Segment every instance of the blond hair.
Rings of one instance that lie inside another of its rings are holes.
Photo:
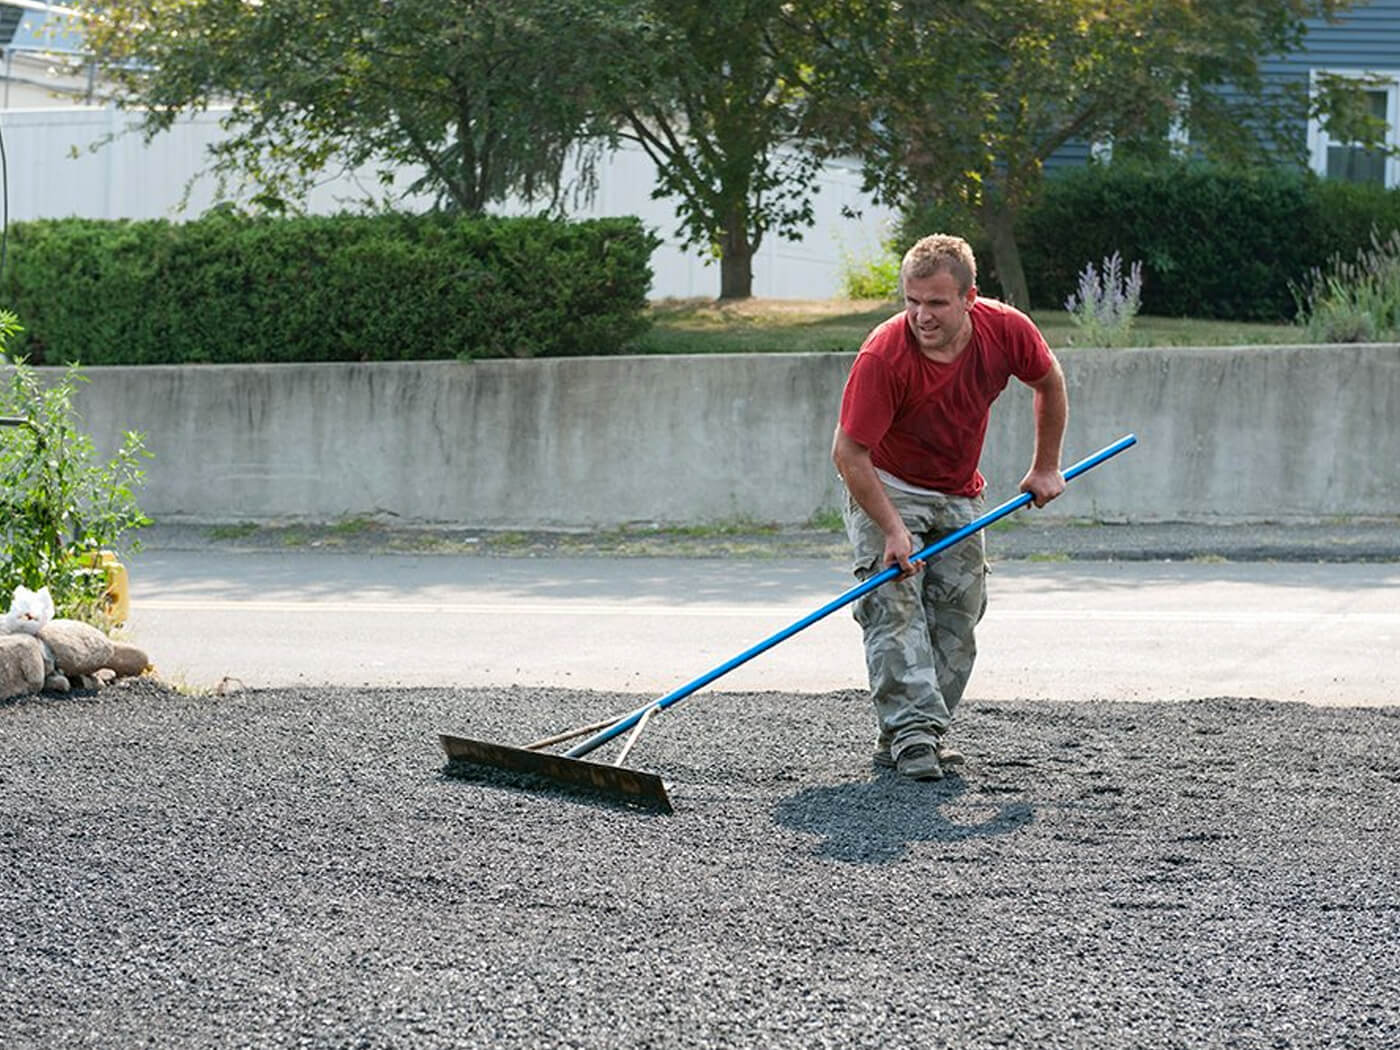
[[[960,294],[966,294],[976,283],[976,264],[973,252],[967,241],[960,237],[946,234],[934,234],[923,237],[906,252],[903,258],[900,271],[901,285],[905,279],[930,277],[939,272],[948,272],[957,281]]]

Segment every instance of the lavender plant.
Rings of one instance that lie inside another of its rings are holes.
[[[1091,261],[1080,274],[1077,291],[1068,297],[1064,306],[1075,325],[1083,331],[1082,346],[1109,347],[1126,344],[1135,317],[1140,307],[1143,280],[1141,262],[1132,262],[1125,279],[1120,252],[1115,252],[1103,260],[1101,273]]]

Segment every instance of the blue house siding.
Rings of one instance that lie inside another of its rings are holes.
[[[1353,6],[1337,23],[1314,18],[1307,20],[1308,32],[1302,49],[1287,56],[1272,56],[1261,61],[1261,70],[1267,75],[1280,81],[1307,82],[1312,70],[1351,71],[1394,71],[1400,68],[1400,0],[1373,0]]]
[[[1400,0],[1362,0],[1333,21],[1317,18],[1306,20],[1307,32],[1302,48],[1288,55],[1267,57],[1260,62],[1261,72],[1277,83],[1308,87],[1315,73],[1383,74],[1389,77],[1391,144],[1400,147]],[[1048,174],[1084,166],[1092,154],[1087,142],[1074,142],[1057,152],[1045,165]],[[1326,176],[1326,152],[1328,144],[1320,128],[1299,126],[1299,136],[1305,135],[1312,152],[1311,167]],[[1400,162],[1388,163],[1387,185],[1400,185]]]
[[[1308,19],[1308,32],[1303,50],[1282,59],[1274,59],[1264,64],[1267,71],[1287,72],[1291,69],[1330,66],[1341,68],[1394,68],[1400,64],[1400,0],[1371,0],[1357,4],[1343,14],[1337,22],[1330,23],[1321,19]]]

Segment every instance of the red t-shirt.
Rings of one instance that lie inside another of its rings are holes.
[[[1041,333],[1024,313],[997,301],[977,298],[970,310],[973,336],[953,363],[937,363],[921,354],[903,312],[880,324],[865,341],[849,373],[841,404],[840,425],[848,436],[871,450],[874,466],[918,487],[968,497],[979,495],[986,485],[978,467],[991,405],[1012,376],[1031,384],[1046,376],[1054,360]]]

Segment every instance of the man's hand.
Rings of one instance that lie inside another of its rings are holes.
[[[887,532],[885,545],[884,564],[886,568],[897,565],[900,570],[899,579],[906,579],[919,573],[925,567],[923,562],[910,562],[909,557],[916,552],[912,535],[905,529],[901,528],[892,535]]]
[[[1060,495],[1067,488],[1063,473],[1059,469],[1050,470],[1033,469],[1023,478],[1018,491],[1031,493],[1035,507],[1042,507]]]

